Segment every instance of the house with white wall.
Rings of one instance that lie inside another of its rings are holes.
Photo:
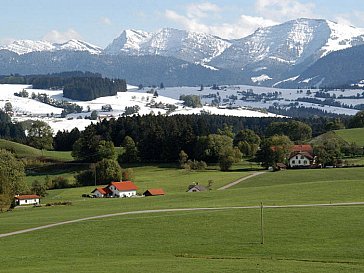
[[[96,197],[131,197],[136,195],[136,190],[137,192],[138,188],[133,182],[129,181],[124,181],[122,182],[113,182],[109,183],[106,187],[102,188],[97,188],[91,193]]]
[[[91,192],[93,196],[98,197],[96,198],[108,197],[106,196],[112,192],[107,188],[108,187],[103,188],[99,187],[101,188],[97,188]]]
[[[40,204],[40,196],[36,195],[18,195],[16,196],[15,197],[15,205],[19,206],[24,205],[36,205]]]
[[[291,154],[289,158],[289,166],[292,168],[308,168],[312,165],[314,164],[314,158],[310,153],[306,152],[295,152]]]

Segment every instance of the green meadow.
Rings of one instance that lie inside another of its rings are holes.
[[[338,130],[334,131],[335,133],[347,142],[350,143],[356,143],[358,146],[363,147],[364,145],[364,128],[355,128],[351,129],[346,129]]]
[[[260,209],[229,209],[206,211],[161,212],[117,216],[91,220],[0,238],[0,265],[0,272],[204,272],[364,272],[364,206],[350,206],[346,207],[268,208],[263,209],[264,231],[264,244],[261,244]],[[306,204],[345,202],[364,202],[364,168],[340,169],[292,170],[277,172],[268,172],[242,182],[230,189],[218,191],[219,187],[251,173],[240,168],[224,173],[213,169],[199,172],[189,172],[165,166],[134,167],[135,181],[141,192],[150,187],[162,187],[167,192],[165,196],[122,199],[93,199],[80,197],[84,193],[89,193],[93,187],[52,190],[42,202],[72,201],[72,205],[34,208],[20,208],[0,215],[0,234],[58,222],[92,216],[132,211],[175,208],[255,206],[261,202],[265,205]],[[186,193],[186,187],[192,182],[207,184],[208,179],[214,181],[212,191],[197,193]]]

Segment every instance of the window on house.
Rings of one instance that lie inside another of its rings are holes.
[[[301,155],[301,159],[304,159],[304,157],[305,156]]]
[[[298,164],[301,164],[301,160],[300,161],[299,159]]]
[[[304,164],[307,165],[307,160],[304,160]]]
[[[295,164],[295,160],[292,160],[292,164]]]

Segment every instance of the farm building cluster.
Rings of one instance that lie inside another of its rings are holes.
[[[133,182],[129,181],[123,181],[121,182],[113,182],[109,183],[106,187],[102,187],[96,188],[91,192],[92,196],[92,197],[101,198],[119,198],[132,197],[137,195],[137,192],[138,188]],[[143,196],[154,196],[165,195],[165,193],[163,189],[147,189],[143,194]]]

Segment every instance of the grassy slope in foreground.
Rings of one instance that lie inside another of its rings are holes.
[[[5,254],[0,257],[0,272],[25,272],[23,270],[45,272],[98,272],[102,271],[115,272],[231,272],[364,272],[364,262],[361,254],[364,250],[363,207],[327,207],[323,208],[264,209],[265,231],[265,245],[260,245],[259,220],[259,210],[232,210],[212,212],[161,213],[148,215],[132,215],[82,222],[5,238],[1,238],[0,251]],[[306,170],[269,173],[254,178],[230,190],[192,194],[173,192],[163,197],[123,199],[81,199],[78,194],[86,188],[52,191],[51,200],[73,199],[73,205],[69,207],[55,207],[22,209],[0,215],[0,233],[63,220],[123,211],[176,207],[202,207],[255,205],[262,201],[266,204],[283,204],[363,201],[364,184],[362,178],[363,168],[347,169],[316,170],[311,173]]]
[[[364,145],[364,128],[355,128],[351,129],[347,129],[339,130],[334,131],[335,133],[347,142],[350,143],[355,143],[359,146],[363,147]]]

